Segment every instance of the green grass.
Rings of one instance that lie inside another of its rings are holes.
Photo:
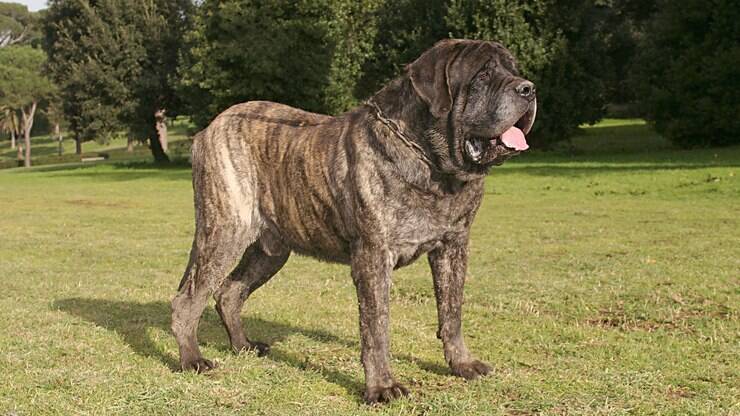
[[[0,414],[146,414],[379,415],[384,414],[637,415],[739,415],[740,296],[740,148],[674,150],[642,124],[612,124],[585,129],[570,148],[549,154],[533,152],[492,172],[486,183],[487,195],[473,228],[464,322],[469,346],[496,369],[493,376],[471,383],[449,376],[435,335],[436,315],[430,274],[425,260],[395,273],[392,294],[392,347],[395,376],[412,389],[411,397],[377,409],[359,403],[363,380],[359,356],[356,300],[348,268],[294,255],[283,270],[249,300],[243,314],[250,335],[273,344],[270,356],[232,355],[216,313],[209,306],[201,322],[200,338],[205,356],[218,360],[219,368],[206,376],[174,372],[178,350],[169,330],[169,303],[187,260],[193,224],[190,172],[186,167],[157,168],[147,162],[0,170],[0,267],[3,285],[0,300]]]

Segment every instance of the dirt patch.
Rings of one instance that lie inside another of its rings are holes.
[[[714,320],[731,320],[737,318],[737,311],[722,303],[707,298],[684,295],[671,291],[666,293],[656,293],[655,300],[662,304],[662,308],[654,309],[657,316],[651,317],[637,311],[631,311],[626,307],[624,302],[620,301],[606,309],[599,310],[598,315],[585,321],[588,325],[623,331],[643,331],[652,332],[657,330],[678,331],[691,333],[695,331],[694,325],[701,321]]]
[[[706,310],[686,308],[679,308],[672,311],[669,319],[657,319],[645,317],[629,315],[623,311],[603,310],[599,312],[599,316],[585,320],[588,325],[610,329],[614,329],[626,332],[633,331],[640,331],[653,332],[657,330],[676,331],[691,333],[695,332],[694,321],[704,319],[730,319],[732,315],[727,308],[721,308],[714,310]]]
[[[666,394],[669,398],[673,399],[692,398],[695,394],[691,390],[686,387],[676,386],[668,386],[667,391],[666,389]]]
[[[609,315],[590,319],[586,321],[589,325],[594,326],[611,329],[615,329],[626,332],[633,331],[643,331],[652,332],[660,329],[667,330],[690,329],[690,328],[680,325],[674,321],[664,321],[630,318],[623,315]]]
[[[75,199],[63,201],[68,204],[80,206],[91,207],[119,208],[132,208],[131,204],[120,202],[99,201],[88,199]]]

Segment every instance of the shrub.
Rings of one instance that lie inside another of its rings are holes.
[[[739,144],[740,140],[740,85],[738,79],[738,64],[740,60],[740,3],[732,0],[686,0],[678,6],[668,0],[660,0],[656,11],[645,32],[633,68],[633,80],[639,107],[647,119],[653,122],[657,131],[679,146],[688,147]]]

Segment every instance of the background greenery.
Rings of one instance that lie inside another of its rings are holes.
[[[738,143],[740,83],[737,70],[740,3],[727,0],[691,1],[676,7],[667,0],[431,0],[370,1],[318,0],[253,2],[247,0],[205,1],[196,13],[196,23],[187,36],[189,43],[180,70],[184,84],[181,91],[191,105],[187,111],[201,127],[230,104],[257,98],[277,101],[319,112],[338,113],[362,101],[402,71],[403,67],[440,39],[452,37],[498,40],[511,49],[521,65],[524,74],[538,84],[539,116],[530,141],[540,149],[572,137],[579,125],[599,121],[610,107],[621,109],[621,114],[640,115],[655,123],[659,132],[682,147]]]
[[[363,101],[439,39],[452,37],[498,40],[511,49],[520,62],[523,74],[538,84],[539,118],[528,140],[540,150],[571,139],[581,124],[596,122],[609,114],[646,118],[664,136],[680,147],[722,146],[740,142],[740,85],[736,63],[740,60],[740,2],[729,0],[688,0],[677,7],[669,0],[341,0],[234,0],[193,2],[188,0],[50,0],[48,10],[31,14],[21,5],[0,2],[0,47],[41,48],[49,55],[43,74],[53,81],[41,110],[69,128],[70,136],[82,142],[127,136],[148,142],[157,162],[169,159],[155,129],[157,111],[163,110],[168,117],[187,116],[202,129],[214,116],[235,103],[252,100],[273,100],[320,113],[338,114]],[[6,99],[0,87],[0,107],[18,109],[17,99]],[[13,68],[13,62],[0,56],[0,65]]]

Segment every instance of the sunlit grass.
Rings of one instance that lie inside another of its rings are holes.
[[[169,303],[187,260],[193,228],[192,191],[188,167],[156,168],[148,162],[0,170],[0,265],[3,287],[0,299],[0,414],[53,414],[220,414],[445,415],[454,414],[563,415],[647,414],[666,415],[728,415],[740,413],[738,366],[740,283],[740,147],[689,151],[661,148],[661,140],[642,124],[585,129],[585,136],[574,139],[574,150],[530,154],[493,171],[486,183],[487,195],[473,228],[465,310],[465,326],[470,348],[495,368],[495,375],[469,384],[448,374],[435,333],[436,317],[431,279],[425,260],[395,273],[392,294],[392,346],[395,375],[412,390],[412,397],[376,410],[359,403],[363,379],[359,360],[357,304],[348,268],[294,255],[283,270],[249,300],[243,314],[250,335],[273,344],[270,356],[232,355],[216,313],[209,306],[201,323],[200,338],[204,354],[221,366],[206,377],[174,372],[178,350],[169,330]],[[614,140],[623,144],[620,151],[608,151]]]

